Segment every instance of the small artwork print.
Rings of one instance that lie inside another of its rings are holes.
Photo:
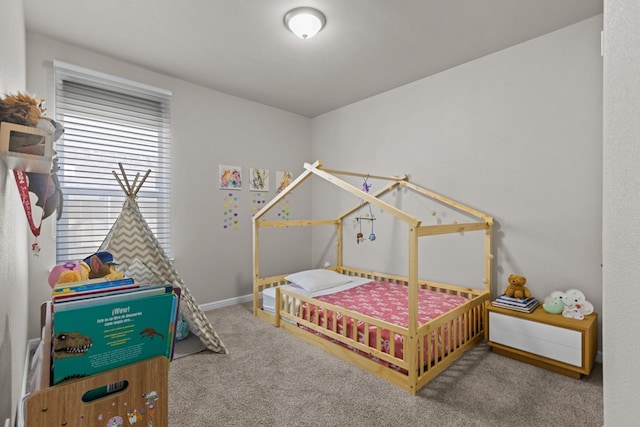
[[[277,186],[276,191],[279,192],[283,191],[291,182],[293,179],[293,175],[291,172],[283,171],[276,171],[276,176]]]
[[[269,191],[269,169],[251,168],[250,171],[251,178],[250,179],[250,191]]]
[[[240,166],[235,166],[225,165],[219,164],[219,189],[225,189],[238,190],[242,188],[242,171]]]

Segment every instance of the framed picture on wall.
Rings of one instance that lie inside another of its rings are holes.
[[[269,191],[269,170],[260,168],[250,168],[250,191]]]
[[[285,171],[276,171],[276,192],[280,192],[284,190],[291,182],[293,179],[293,175],[291,172]]]
[[[242,168],[239,166],[235,166],[219,164],[219,189],[232,190],[240,190],[242,187]]]

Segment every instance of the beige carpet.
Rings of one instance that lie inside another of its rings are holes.
[[[170,426],[401,426],[554,426],[603,426],[602,387],[602,367],[598,363],[590,376],[579,380],[573,379],[491,353],[486,345],[482,344],[471,350],[414,396],[383,380],[253,317],[249,303],[215,310],[206,313],[227,347],[229,354],[199,353],[172,361],[169,375],[169,414]]]

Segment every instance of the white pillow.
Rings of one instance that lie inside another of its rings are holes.
[[[350,277],[336,272],[332,270],[322,269],[312,269],[291,274],[285,277],[286,280],[299,286],[308,292],[312,292],[326,289],[347,283],[351,281]]]

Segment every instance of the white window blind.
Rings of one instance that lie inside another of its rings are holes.
[[[97,250],[121,212],[125,196],[112,172],[116,171],[122,179],[118,163],[122,164],[131,183],[138,172],[142,178],[149,168],[150,173],[137,195],[137,202],[144,217],[167,255],[171,257],[170,198],[171,183],[170,146],[170,92],[66,64],[54,62],[55,93],[55,119],[64,126],[64,133],[55,144],[60,168],[58,175],[63,195],[63,210],[56,229],[56,258],[58,263],[85,258]]]

